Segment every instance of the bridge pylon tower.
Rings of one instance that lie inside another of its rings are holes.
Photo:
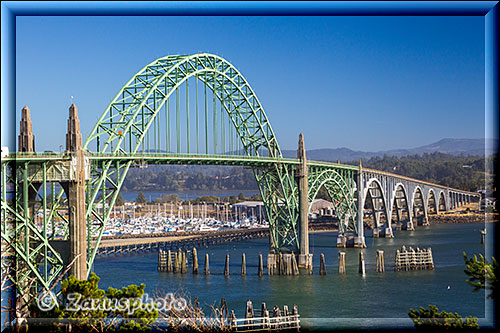
[[[308,215],[309,211],[308,196],[308,170],[305,146],[303,135],[301,132],[299,138],[297,154],[297,158],[299,161],[297,176],[299,201],[299,218],[300,240],[300,250],[298,264],[299,268],[303,268],[308,269],[312,261],[312,254],[309,253],[309,230]]]

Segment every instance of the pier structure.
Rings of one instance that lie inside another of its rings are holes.
[[[164,250],[190,249],[196,247],[200,247],[237,241],[268,237],[270,231],[266,228],[255,228],[251,229],[245,229],[225,230],[194,232],[190,234],[182,233],[179,235],[148,237],[121,238],[118,236],[111,237],[102,241],[97,252],[97,256],[101,257],[110,256],[127,255],[139,253],[156,252],[161,249]]]
[[[78,111],[75,105],[71,104],[65,153],[36,153],[29,108],[23,108],[18,153],[7,154],[1,158],[2,178],[2,260],[10,256],[16,260],[15,271],[4,270],[20,295],[31,300],[42,291],[48,291],[69,265],[72,274],[83,279],[87,277],[101,248],[104,230],[108,223],[117,198],[130,168],[146,166],[150,164],[239,166],[252,168],[257,181],[269,222],[269,255],[275,256],[274,263],[294,272],[293,262],[311,272],[312,259],[308,243],[308,215],[312,203],[322,188],[329,194],[338,220],[338,247],[364,247],[364,213],[371,210],[375,227],[374,236],[394,237],[393,229],[409,230],[428,223],[427,215],[453,209],[480,197],[476,194],[359,166],[306,159],[304,136],[299,137],[298,158],[284,158],[266,113],[246,79],[232,64],[217,55],[199,53],[191,55],[176,55],[159,58],[144,67],[127,82],[104,111],[83,144],[79,128]],[[189,94],[206,102],[189,106]],[[54,231],[56,223],[61,226],[58,234]],[[182,111],[180,89],[184,90]],[[26,287],[27,281],[32,281],[31,287]]]
[[[431,247],[427,249],[422,249],[409,247],[408,249],[403,245],[401,249],[396,250],[394,269],[396,271],[423,270],[434,270],[434,265]]]

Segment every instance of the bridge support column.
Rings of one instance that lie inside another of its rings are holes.
[[[362,163],[360,158],[359,165],[359,171],[357,177],[357,216],[356,218],[358,235],[354,240],[354,247],[362,248],[366,248],[364,233],[363,214],[364,216],[364,195],[363,197],[364,189],[362,173]]]
[[[308,177],[308,173],[306,155],[304,141],[302,133],[300,133],[299,138],[297,154],[297,157],[300,161],[298,170],[299,208],[299,218],[300,240],[300,250],[298,264],[299,268],[303,268],[310,269],[309,265],[313,261],[308,258],[313,256],[309,252],[309,243],[308,220],[308,191],[307,187]]]
[[[408,208],[408,221],[403,225],[403,229],[406,230],[411,231],[415,230],[413,222],[413,219],[412,208]]]
[[[69,109],[68,132],[66,136],[66,150],[72,153],[72,163],[74,176],[72,180],[68,182],[67,191],[69,206],[69,229],[70,251],[70,262],[76,259],[70,270],[70,274],[74,275],[77,279],[83,280],[87,280],[87,246],[86,223],[85,188],[85,160],[82,145],[82,139],[77,108],[73,103]]]
[[[30,287],[29,280],[33,273],[29,273],[27,278],[21,276],[29,269],[27,264],[19,254],[15,252],[15,262],[7,261],[7,271],[13,272],[15,278],[18,282],[17,290],[13,288],[10,290],[12,294],[8,296],[9,300],[14,299],[14,308],[10,309],[11,304],[9,301],[8,310],[14,310],[16,321],[14,329],[19,332],[28,329],[27,322],[27,318],[30,317],[27,303],[30,301],[29,296]],[[33,153],[35,144],[30,115],[30,111],[28,107],[24,106],[21,113],[20,129],[20,133],[18,137],[18,152],[29,152]],[[33,207],[28,204],[32,198],[34,193],[29,188],[27,174],[25,169],[23,183],[23,205],[25,209],[25,216],[23,216],[25,220],[31,220],[33,217]],[[28,241],[31,233],[28,227],[24,227],[18,234],[18,238],[19,244],[25,244],[24,250],[25,254],[29,248]],[[7,287],[5,294],[11,294]],[[4,289],[2,291],[2,298],[4,298]],[[16,228],[17,221],[12,227]],[[12,281],[6,281],[6,284],[9,284]],[[4,259],[2,254],[2,265]],[[4,246],[2,243],[2,251]],[[3,281],[2,282],[2,289],[3,289]]]

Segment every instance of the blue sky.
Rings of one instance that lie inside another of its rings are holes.
[[[78,107],[84,137],[88,134],[110,101],[130,77],[145,65],[157,58],[171,54],[214,53],[227,59],[244,75],[261,101],[282,149],[296,149],[299,132],[304,134],[307,149],[347,147],[356,150],[372,151],[420,146],[445,138],[481,138],[485,136],[484,91],[484,16],[446,17],[351,17],[343,16],[321,17],[177,17],[170,16],[140,17],[64,17],[18,17],[16,23],[16,114],[18,118],[23,105],[31,108],[37,151],[50,150],[59,151],[59,145],[64,145],[70,96]]]

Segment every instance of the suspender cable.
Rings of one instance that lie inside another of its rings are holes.
[[[169,108],[170,102],[170,97],[167,101],[165,109],[166,115],[166,140],[167,152],[170,153],[170,143],[171,139],[170,132],[170,110],[169,112],[170,106]]]
[[[198,83],[197,74],[195,77],[195,83],[196,107],[196,151],[198,155],[199,153],[199,120],[198,101]]]
[[[153,121],[153,125],[154,131],[153,131],[154,149],[156,153],[157,151],[157,116],[156,118],[154,114],[152,116],[154,117]],[[156,90],[154,90],[153,93],[153,109],[156,110]]]
[[[208,112],[207,93],[207,77],[205,76],[204,92],[205,98],[205,141],[206,150],[205,153],[207,154],[209,153],[208,144],[209,146],[208,133]]]
[[[176,88],[176,121],[177,149],[177,153],[180,153],[181,144],[180,139],[180,111],[179,98],[180,100],[179,93],[179,88]]]
[[[217,111],[216,104],[216,84],[215,71],[213,74],[213,133],[214,145],[214,149],[213,153],[217,155],[217,119],[216,115]]]
[[[188,83],[189,81],[190,80],[186,79],[186,108],[187,126],[187,152],[189,155],[190,151],[190,134],[189,115],[189,87]]]
[[[225,146],[225,125],[224,108],[223,110],[224,104],[224,89],[223,91],[224,86],[224,82],[223,81],[221,88],[221,94],[220,92],[221,98],[220,106],[221,114],[221,133],[222,131],[221,138],[221,145],[222,149],[221,153],[224,154],[226,153]]]

